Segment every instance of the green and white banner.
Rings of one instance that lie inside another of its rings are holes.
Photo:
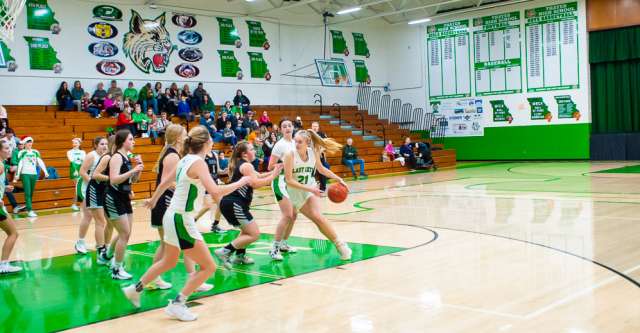
[[[558,109],[558,119],[575,118],[577,122],[580,119],[581,115],[575,103],[570,95],[562,95],[558,96],[554,96],[557,103]]]
[[[470,45],[469,34],[469,20],[460,20],[431,26],[427,27],[427,52],[429,91],[429,100],[435,100],[453,98],[471,97]]]
[[[62,70],[62,65],[60,61],[57,57],[57,53],[50,44],[48,38],[42,37],[34,37],[24,36],[25,40],[27,41],[29,50],[30,68],[33,70],[52,70],[56,73],[60,73]]]
[[[546,120],[550,122],[552,118],[552,115],[547,104],[543,101],[545,100],[541,97],[531,97],[527,99],[529,103],[531,111],[531,120]]]
[[[518,93],[522,92],[520,24],[520,12],[515,12],[501,14],[477,18],[473,20],[473,25],[475,84],[476,96]]]
[[[370,52],[367,45],[366,41],[364,37],[364,34],[360,33],[355,33],[355,31],[352,35],[354,39],[354,51],[356,56],[364,56],[367,58],[371,57],[370,56]]]
[[[578,15],[577,2],[556,5],[536,8],[525,10],[526,26],[527,73],[528,91],[533,92],[566,89],[574,89],[579,87],[579,72],[578,21]]]
[[[25,5],[27,14],[27,25],[28,29],[52,31],[52,33],[57,34],[60,32],[60,24],[55,18],[55,14],[49,6],[47,0],[27,0]]]
[[[493,122],[507,122],[511,124],[513,120],[513,117],[509,109],[506,105],[504,100],[491,100],[490,103],[493,110]]]
[[[219,27],[220,44],[225,45],[233,45],[239,49],[242,45],[239,34],[237,29],[234,25],[233,20],[228,18],[216,17]]]
[[[333,30],[329,30],[332,36],[332,52],[338,54],[343,54],[347,57],[349,55],[349,51],[347,46],[342,31]]]
[[[221,77],[235,77],[239,80],[243,78],[243,73],[239,66],[239,63],[235,56],[234,51],[230,50],[218,50],[220,58],[221,68]]]
[[[271,75],[268,68],[267,64],[263,57],[263,54],[259,52],[247,52],[249,56],[250,60],[250,64],[251,76],[253,78],[259,78],[266,79],[267,81],[271,80]]]
[[[0,68],[6,68],[11,72],[15,71],[17,68],[17,66],[14,59],[11,54],[11,51],[6,44],[2,41],[0,41]]]
[[[267,50],[270,48],[270,45],[260,22],[256,21],[252,21],[246,20],[249,32],[249,47],[261,47]]]
[[[370,84],[371,80],[364,60],[353,60],[355,67],[356,82],[361,83],[365,83]]]

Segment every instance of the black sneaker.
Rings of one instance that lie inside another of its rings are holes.
[[[211,227],[211,231],[215,233],[221,234],[224,233],[228,232],[217,225],[212,225]]]

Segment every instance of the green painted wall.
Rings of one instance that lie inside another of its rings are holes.
[[[590,124],[572,124],[568,125],[550,125],[485,128],[483,137],[469,137],[445,138],[444,144],[446,149],[457,149],[457,160],[505,160],[584,159],[589,159]]]

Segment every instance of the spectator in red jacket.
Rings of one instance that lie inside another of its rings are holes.
[[[126,105],[124,111],[119,114],[117,118],[116,125],[116,130],[124,129],[128,129],[134,137],[137,133],[135,124],[132,119],[131,107]],[[136,104],[135,108],[140,108],[140,104]]]

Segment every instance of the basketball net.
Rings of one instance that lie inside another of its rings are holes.
[[[0,0],[0,39],[7,41],[14,41],[14,33],[16,21],[17,18],[20,14],[24,7],[26,0]]]

